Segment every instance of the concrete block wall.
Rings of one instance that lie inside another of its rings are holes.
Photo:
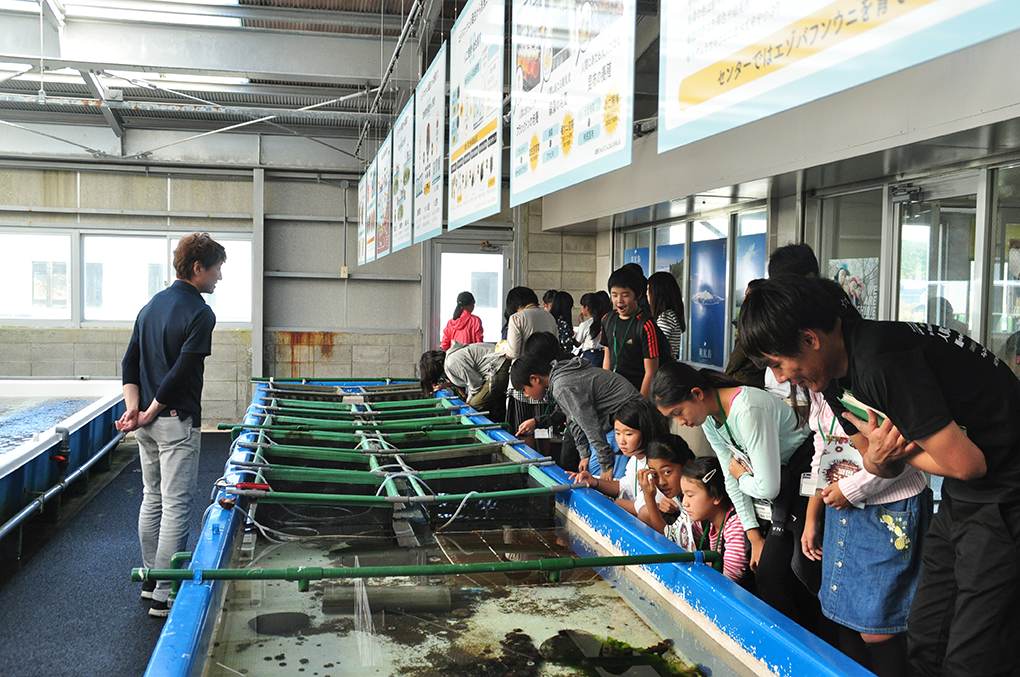
[[[264,374],[280,378],[417,378],[417,362],[420,356],[421,337],[419,332],[393,333],[338,332],[326,331],[269,331],[265,335]]]
[[[0,327],[0,377],[19,378],[45,377],[52,378],[120,378],[121,362],[131,335],[131,328],[66,328]],[[213,332],[212,354],[205,359],[205,383],[203,393],[203,428],[213,430],[218,422],[240,422],[251,400],[251,330],[220,329]]]
[[[596,234],[580,233],[568,233],[542,230],[542,200],[536,200],[523,207],[522,214],[527,226],[523,229],[524,249],[522,265],[523,275],[522,284],[532,288],[539,297],[548,289],[567,291],[573,296],[575,304],[573,314],[576,322],[581,295],[603,288],[605,279],[599,279],[597,272],[598,247]]]

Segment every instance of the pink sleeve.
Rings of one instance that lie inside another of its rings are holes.
[[[818,421],[821,413],[823,409],[827,409],[828,405],[821,394],[812,392],[810,396],[811,402],[808,420],[809,429],[812,422]],[[813,435],[814,453],[811,463],[811,471],[812,475],[817,476],[820,470],[820,465],[821,459],[825,446],[825,439],[819,434]]]
[[[450,322],[448,322],[443,331],[441,342],[440,346],[441,350],[448,350],[451,344],[450,329]]]
[[[478,316],[474,316],[474,321],[472,324],[472,343],[478,343],[483,341],[484,334],[481,320]]]
[[[745,574],[749,566],[749,560],[743,544],[745,536],[745,531],[738,517],[734,511],[733,515],[724,523],[723,528],[724,539],[726,544],[731,544],[735,547],[726,547],[723,557],[723,574],[732,581],[739,581]]]

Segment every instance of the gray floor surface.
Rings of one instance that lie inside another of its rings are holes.
[[[140,598],[141,585],[130,581],[130,568],[141,566],[136,524],[142,489],[139,463],[136,456],[100,493],[93,498],[0,589],[0,673],[6,677],[114,677],[143,675],[164,622],[147,616],[147,607]],[[208,504],[212,484],[222,473],[229,447],[229,435],[222,433],[203,433],[197,506],[193,516],[189,548],[197,541],[202,513]]]

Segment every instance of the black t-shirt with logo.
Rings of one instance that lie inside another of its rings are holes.
[[[618,311],[609,312],[602,320],[602,330],[601,343],[608,350],[610,357],[610,369],[623,376],[640,391],[644,375],[644,359],[660,358],[660,364],[672,360],[671,353],[667,339],[649,315],[639,310],[635,315],[625,319],[620,317]]]
[[[1020,382],[1003,361],[972,339],[954,330],[928,324],[858,320],[843,320],[843,336],[849,360],[847,376],[835,382],[823,393],[838,417],[845,408],[835,399],[846,389],[862,402],[886,414],[907,440],[918,440],[939,431],[952,422],[966,429],[966,434],[985,455],[987,475],[971,481],[946,478],[942,490],[955,499],[979,503],[1020,501]],[[848,435],[856,434],[857,429],[840,416],[840,420]]]

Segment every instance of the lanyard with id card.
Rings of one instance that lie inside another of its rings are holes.
[[[726,415],[723,409],[718,389],[715,389],[715,395],[724,427],[727,433],[729,440],[727,447],[734,459],[754,477],[754,472],[749,457],[736,441],[728,425]],[[752,498],[756,516],[761,520],[768,522],[772,522],[772,502],[765,499]]]
[[[851,476],[861,471],[864,467],[863,458],[845,434],[836,434],[836,420],[834,416],[828,434],[825,434],[822,424],[821,412],[817,420],[819,434],[824,443],[824,449],[821,456],[818,475],[815,481],[815,495],[820,495],[821,490],[840,480]],[[864,504],[855,504],[860,509]]]

